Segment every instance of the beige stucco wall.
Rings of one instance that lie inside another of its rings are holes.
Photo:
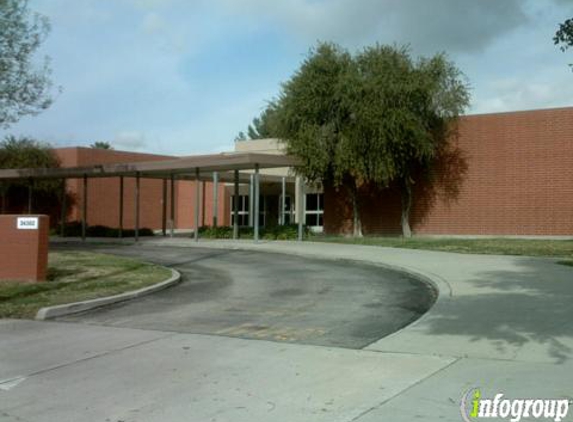
[[[269,138],[267,139],[262,139],[241,141],[235,142],[235,152],[252,152],[268,154],[275,154],[280,155],[284,154],[284,148],[279,139]],[[262,174],[280,176],[291,176],[295,174],[288,168],[277,168],[273,169],[261,169],[260,172]]]

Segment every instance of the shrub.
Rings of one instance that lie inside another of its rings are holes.
[[[259,232],[260,239],[271,240],[296,240],[298,237],[298,226],[294,224],[292,225],[276,226],[261,228]],[[219,239],[233,239],[233,226],[220,226],[216,227],[204,226],[199,229],[199,236],[204,238]],[[239,227],[239,238],[243,239],[253,238],[254,234],[253,228],[249,227]],[[304,226],[303,236],[308,237],[310,233],[308,228]]]
[[[150,236],[154,236],[155,234],[153,230],[149,228],[144,228],[146,227],[139,229],[139,236],[150,237]]]
[[[199,234],[201,237],[210,238],[225,239],[229,239],[233,237],[233,228],[228,226],[220,226],[216,227],[204,226],[199,228]]]
[[[119,229],[101,225],[88,226],[86,228],[86,237],[101,237],[108,238],[119,237]],[[68,237],[80,237],[82,233],[82,226],[81,222],[76,221],[72,222],[66,223],[64,236]],[[142,237],[154,236],[153,230],[146,228],[140,228],[138,234]],[[124,229],[122,232],[122,237],[135,237],[135,229]],[[61,225],[56,230],[55,234],[61,234]]]

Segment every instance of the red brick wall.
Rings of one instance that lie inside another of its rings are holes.
[[[88,179],[88,213],[87,220],[89,225],[103,225],[113,227],[119,227],[119,197],[120,185],[119,178],[113,178],[97,179]],[[169,159],[174,157],[109,150],[86,148],[64,148],[55,150],[61,161],[63,167],[90,166],[100,164],[149,161]],[[141,179],[140,186],[140,202],[141,206],[140,227],[161,228],[162,204],[162,181],[158,180]],[[124,205],[123,222],[124,228],[133,228],[135,221],[135,179],[125,177],[124,182]],[[83,201],[83,179],[69,179],[68,184],[68,189],[75,198],[75,203],[68,218],[72,221],[78,221],[82,220],[81,209]]]
[[[564,108],[508,113],[467,116],[461,119],[457,139],[452,139],[450,151],[440,161],[433,188],[418,182],[411,221],[413,231],[417,234],[501,235],[573,235],[573,108]],[[383,192],[362,192],[362,217],[365,234],[400,234],[400,196],[396,189],[391,188]],[[344,193],[326,189],[325,231],[332,233],[348,233],[351,229],[351,211]]]
[[[88,179],[88,224],[115,227],[119,227],[119,199],[120,185],[119,178]],[[55,150],[64,167],[90,166],[100,164],[150,161],[170,159],[177,157],[88,148],[63,148]],[[163,182],[159,180],[141,178],[140,183],[140,227],[145,227],[153,229],[162,229],[162,220]],[[177,181],[175,185],[175,228],[192,228],[194,224],[194,213],[195,183],[190,181]],[[134,228],[135,222],[135,178],[124,177],[124,201],[123,228]],[[74,204],[71,208],[68,221],[78,221],[82,219],[81,210],[83,198],[83,179],[70,179],[67,183],[68,190],[74,197]],[[204,221],[208,225],[212,223],[213,195],[213,186],[211,182],[206,182],[205,195],[205,212],[201,211],[200,222]],[[224,217],[224,210],[227,199],[224,193],[224,184],[220,184],[219,191],[219,215],[220,225],[225,223]],[[167,185],[167,220],[171,216],[170,204],[170,181]]]
[[[23,215],[0,215],[0,280],[31,281],[45,281],[47,272],[49,217],[44,215],[27,215],[24,217],[37,217],[39,220],[39,226],[38,230],[17,230],[17,218]]]
[[[573,108],[556,109],[469,116],[463,117],[460,122],[458,135],[451,143],[435,170],[434,185],[417,182],[411,222],[415,234],[502,235],[573,235]],[[397,188],[383,190],[363,189],[361,193],[361,211],[364,233],[369,234],[400,234],[400,196]],[[89,184],[89,200],[88,223],[117,227],[119,179],[90,179]],[[173,157],[84,148],[68,148],[56,150],[65,167],[110,163],[159,160]],[[351,231],[351,210],[345,193],[331,189],[325,189],[325,232],[330,233],[347,233]],[[161,226],[162,181],[141,180],[141,225],[158,230]],[[178,182],[176,188],[176,228],[193,228],[195,188],[194,182]],[[134,180],[125,178],[124,228],[134,227]],[[212,224],[213,192],[212,183],[207,181],[205,189],[205,203],[201,207],[200,223]],[[219,189],[219,225],[229,225],[230,201],[222,183]],[[77,196],[76,203],[81,204],[82,180],[69,180],[68,189]],[[81,220],[80,208],[76,205],[70,215],[69,220]]]
[[[176,219],[179,228],[194,228],[195,214],[196,185],[194,181],[179,183],[176,199],[180,202],[176,208]],[[200,196],[206,199],[202,202],[200,199],[199,218],[199,222],[200,226],[207,225],[212,225],[214,212],[214,194],[213,183],[209,181],[201,182],[200,191]],[[229,216],[227,211],[229,199],[225,192],[225,185],[220,182],[218,190],[218,226],[229,225]]]

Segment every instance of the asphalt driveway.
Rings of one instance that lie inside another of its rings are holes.
[[[315,345],[360,349],[396,331],[417,319],[430,308],[435,299],[435,293],[429,285],[407,275],[376,266],[344,260],[332,261],[253,251],[200,249],[202,248],[99,246],[87,246],[103,252],[138,257],[177,269],[183,274],[183,282],[172,288],[140,299],[61,319],[69,322],[184,333],[207,334]]]
[[[228,242],[154,238],[130,249],[118,247],[115,253],[136,254],[182,268],[187,278],[180,287],[143,300],[73,319],[78,322],[0,320],[0,420],[10,422],[30,421],[191,422],[362,422],[461,421],[461,401],[469,389],[479,387],[485,399],[502,392],[508,398],[571,398],[571,375],[573,371],[573,284],[573,269],[550,260],[524,257],[470,255],[349,245],[285,242]],[[436,302],[426,314],[407,327],[359,350],[299,343],[320,340],[366,342],[364,324],[357,323],[367,314],[384,321],[383,306],[374,306],[393,292],[399,300],[401,290],[377,288],[398,279],[370,264],[390,265],[430,279],[441,291]],[[201,327],[211,332],[241,325],[245,321],[275,329],[306,323],[305,327],[328,327],[328,333],[304,337],[300,329],[289,331],[296,339],[274,339],[271,331],[263,334],[273,341],[252,341],[254,329],[220,335],[193,334]],[[205,268],[220,276],[231,270],[231,277],[214,289],[208,276],[194,273],[192,269]],[[182,332],[134,328],[130,326],[152,327],[160,324]],[[292,268],[292,278],[280,277],[280,269]],[[265,282],[253,278],[258,273],[270,278]],[[206,313],[187,314],[191,309],[204,309]],[[573,406],[564,421],[573,419]],[[206,327],[202,316],[213,318]],[[156,313],[145,304],[156,303]],[[334,287],[320,294],[323,285]],[[324,265],[332,270],[322,275]],[[267,314],[274,308],[280,315]],[[147,302],[153,298],[166,303]],[[303,284],[296,274],[306,277]],[[250,318],[237,318],[249,312]]]

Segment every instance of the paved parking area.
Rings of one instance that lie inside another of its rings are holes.
[[[108,247],[96,249],[116,254],[131,255],[173,267],[183,273],[183,282],[173,288],[139,299],[79,315],[60,318],[61,321],[184,333],[209,334],[245,338],[360,349],[407,325],[420,316],[433,304],[435,293],[430,286],[402,273],[371,265],[341,260],[336,262],[254,251],[168,248],[164,247]]]

